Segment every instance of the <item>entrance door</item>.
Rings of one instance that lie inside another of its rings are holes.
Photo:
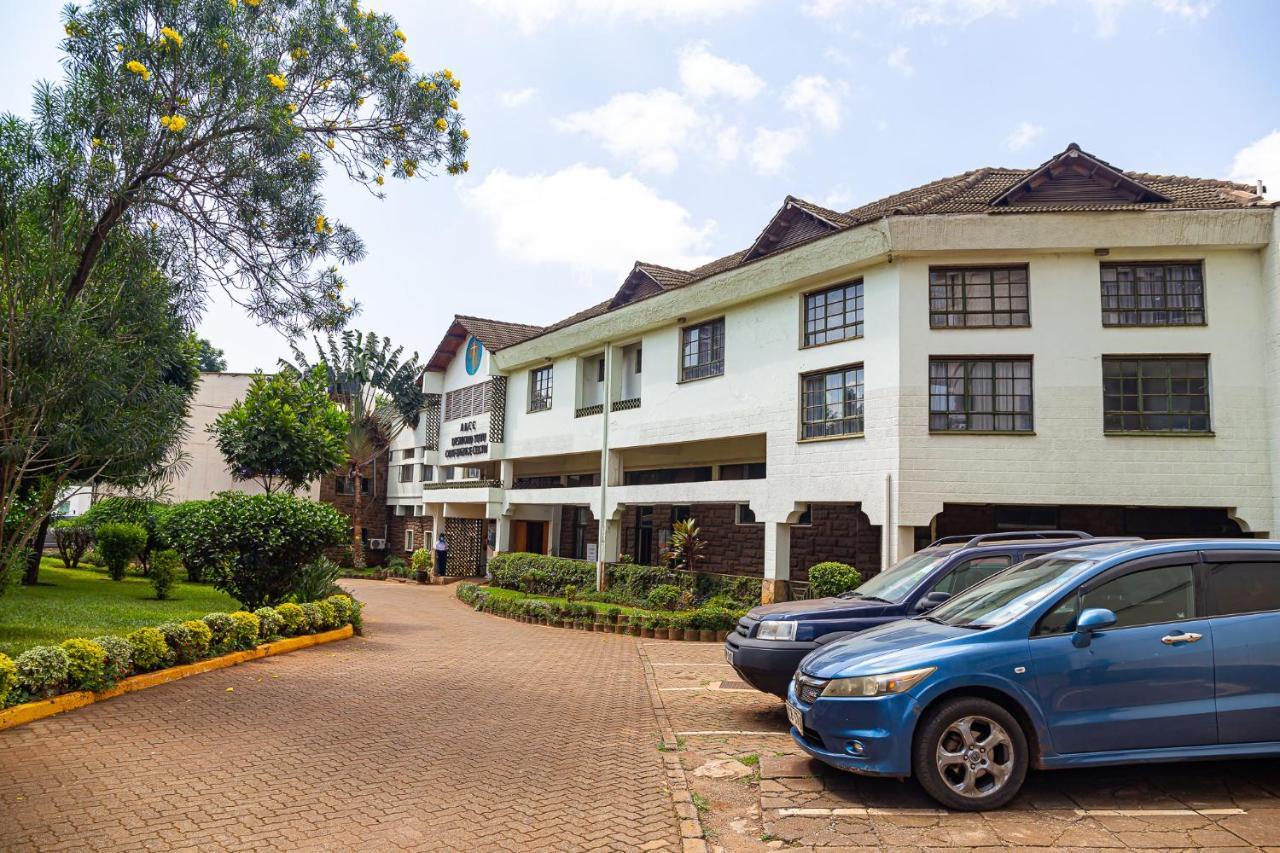
[[[653,506],[639,506],[637,512],[636,540],[635,545],[636,563],[640,565],[653,565]]]
[[[1141,560],[1107,573],[1071,594],[1043,617],[1029,641],[1037,688],[1056,752],[1081,753],[1215,744],[1218,736],[1214,692],[1214,639],[1209,620],[1200,617],[1194,579],[1198,557],[1193,553]],[[1117,614],[1116,625],[1095,633],[1087,645],[1076,646],[1074,632],[1077,614],[1091,608],[1105,608]]]
[[[527,551],[533,553],[542,554],[546,553],[545,541],[546,523],[541,521],[529,521],[525,523],[526,532],[525,535],[526,539],[525,546]]]

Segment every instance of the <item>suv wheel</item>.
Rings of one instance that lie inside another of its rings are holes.
[[[1024,733],[1012,715],[994,702],[974,697],[962,697],[947,701],[928,712],[917,733],[913,748],[913,773],[928,794],[946,807],[964,811],[977,811],[998,808],[1006,804],[1017,794],[1023,783],[1028,765],[1028,748]]]

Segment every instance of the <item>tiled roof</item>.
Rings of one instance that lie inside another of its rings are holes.
[[[480,340],[489,351],[496,351],[521,342],[543,331],[543,327],[527,324],[516,323],[462,315],[457,315],[456,320],[469,332]]]
[[[834,231],[816,235],[807,242],[888,216],[983,214],[1011,215],[1044,212],[1066,212],[1251,208],[1276,206],[1255,193],[1255,187],[1227,181],[1123,171],[1073,145],[1034,169],[983,167],[901,191],[842,213],[788,195],[783,210],[790,203],[835,226]],[[995,203],[1011,189],[1067,157],[1085,158],[1112,172],[1151,191],[1146,197],[1163,196],[1170,201],[1061,201],[1000,205]],[[647,273],[664,291],[685,286],[753,261],[750,248],[738,251],[687,271],[640,262],[634,267]],[[648,297],[640,296],[622,303],[610,299],[522,337],[521,341],[547,332],[556,331]],[[796,244],[788,244],[777,250],[782,252]]]

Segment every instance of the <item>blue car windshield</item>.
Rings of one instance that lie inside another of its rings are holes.
[[[873,577],[851,592],[843,593],[840,597],[873,599],[898,604],[925,578],[942,562],[950,556],[950,552],[922,551],[907,558]]]
[[[1012,621],[1054,594],[1097,561],[1054,556],[1050,555],[1029,560],[991,577],[949,600],[929,613],[928,620],[959,627],[982,628],[996,627]]]

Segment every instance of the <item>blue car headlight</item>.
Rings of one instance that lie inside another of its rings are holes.
[[[873,697],[904,692],[910,689],[936,671],[936,667],[921,668],[893,673],[833,679],[827,683],[821,695],[825,697]]]
[[[791,641],[795,639],[797,627],[797,623],[792,621],[768,620],[760,623],[757,633],[756,638],[762,640]]]

